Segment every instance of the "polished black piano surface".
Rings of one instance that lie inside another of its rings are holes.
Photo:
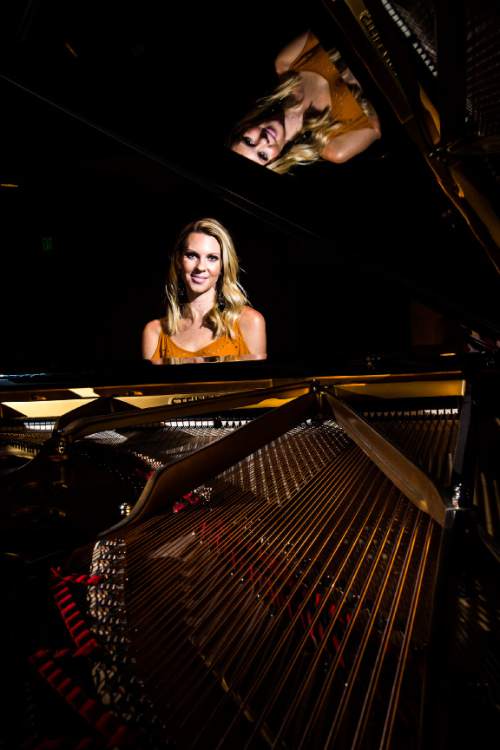
[[[498,566],[500,551],[499,456],[499,207],[498,8],[489,1],[450,3],[443,0],[328,0],[237,9],[230,3],[162,8],[155,3],[28,2],[2,9],[0,73],[5,154],[0,176],[3,326],[0,377],[0,462],[4,664],[9,686],[1,739],[6,748],[209,748],[258,747],[407,748],[488,746],[499,728],[500,652]],[[319,163],[283,177],[244,160],[224,147],[230,126],[264,90],[277,49],[309,27],[325,48],[338,47],[381,116],[382,139],[346,165]],[[154,366],[140,359],[140,334],[145,321],[162,314],[167,254],[181,226],[207,214],[224,222],[234,235],[250,300],[268,321],[268,360]]]

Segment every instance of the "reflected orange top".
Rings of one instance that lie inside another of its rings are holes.
[[[339,123],[339,128],[335,133],[336,137],[342,133],[363,128],[372,127],[369,118],[352,92],[350,87],[343,79],[339,71],[326,52],[320,45],[318,39],[309,31],[306,42],[303,50],[290,67],[294,72],[306,71],[316,73],[326,79],[329,85],[331,102],[331,113],[333,120]]]
[[[201,349],[194,351],[187,350],[174,343],[171,338],[161,331],[156,349],[151,359],[154,360],[170,358],[209,357],[226,357],[224,356],[239,357],[250,353],[237,322],[234,327],[235,338],[233,339],[226,335],[220,337]]]

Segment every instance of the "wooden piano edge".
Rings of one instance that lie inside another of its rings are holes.
[[[277,378],[248,381],[213,381],[177,383],[152,383],[131,386],[126,384],[113,386],[59,389],[42,388],[0,391],[0,416],[8,419],[16,416],[32,419],[62,419],[66,423],[71,420],[71,412],[87,404],[94,404],[100,399],[116,403],[119,407],[130,406],[143,410],[155,407],[181,405],[200,401],[223,394],[238,394],[259,389],[263,391],[273,388],[293,387],[299,383],[316,383],[322,386],[334,386],[342,390],[343,399],[355,398],[359,395],[386,398],[445,396],[463,396],[465,384],[463,373],[459,370],[438,370],[430,372],[390,373],[339,375],[316,375],[300,379],[294,378]],[[94,413],[98,413],[98,408],[94,408]]]

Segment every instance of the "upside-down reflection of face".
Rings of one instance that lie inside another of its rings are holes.
[[[255,125],[248,127],[240,137],[238,141],[231,146],[232,150],[248,159],[265,166],[279,156],[286,142],[284,124],[278,119],[269,119]]]
[[[213,237],[201,232],[194,232],[189,234],[186,240],[181,260],[182,276],[189,298],[192,299],[215,288],[222,270],[221,248],[217,240]]]

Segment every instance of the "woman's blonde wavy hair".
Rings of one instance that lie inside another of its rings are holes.
[[[201,233],[215,238],[221,250],[221,273],[216,286],[215,304],[205,316],[204,323],[212,332],[215,339],[223,335],[228,335],[231,339],[235,338],[234,326],[244,307],[248,302],[245,291],[238,281],[239,267],[238,259],[232,238],[223,225],[213,218],[204,218],[190,223],[183,229],[178,237],[172,253],[166,283],[167,307],[166,315],[162,322],[162,328],[167,335],[172,336],[178,331],[181,320],[190,315],[190,309],[187,303],[185,287],[182,278],[182,256],[186,247],[186,240],[191,233]]]

